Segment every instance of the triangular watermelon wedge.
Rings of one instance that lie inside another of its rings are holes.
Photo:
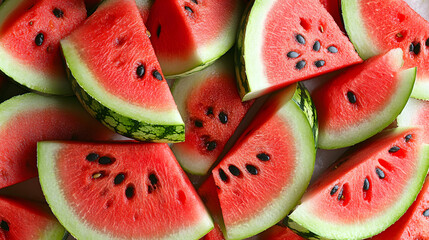
[[[134,0],[105,0],[97,9],[82,25],[66,38],[61,41],[61,46],[70,71],[74,89],[80,101],[92,115],[108,127],[121,134],[138,140],[162,142],[179,142],[184,140],[184,125],[154,52],[138,9]]]
[[[240,94],[243,100],[247,100],[255,98],[295,82],[313,77],[351,65],[362,61],[355,51],[353,46],[336,24],[332,17],[318,0],[256,0],[253,6],[245,16],[241,24],[241,31],[238,37],[238,43],[236,58],[238,81]]]

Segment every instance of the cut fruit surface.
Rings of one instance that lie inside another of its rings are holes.
[[[36,159],[36,142],[46,140],[66,140],[70,139],[89,140],[109,140],[117,135],[105,127],[90,116],[81,106],[75,98],[67,97],[48,97],[42,96],[32,93],[22,95],[14,97],[0,104],[0,156],[2,160],[0,166],[0,188],[2,188],[31,178],[37,176]]]
[[[394,49],[385,54],[372,58],[361,64],[353,66],[335,78],[331,80],[314,91],[312,95],[318,113],[320,130],[319,147],[325,149],[330,149],[347,147],[358,143],[372,136],[381,131],[394,121],[401,112],[409,98],[414,85],[416,73],[416,68],[405,70],[402,68],[403,62],[401,49]]]
[[[61,240],[65,234],[65,230],[49,210],[48,207],[39,203],[9,198],[0,196],[0,239],[10,239],[12,240],[16,239],[37,240]]]
[[[203,204],[183,171],[175,159],[167,144],[155,143],[118,143],[106,144],[59,142],[39,142],[38,147],[38,167],[42,189],[54,213],[59,220],[72,235],[79,239],[199,239],[213,228],[213,223]]]
[[[396,128],[384,131],[373,138],[356,147],[333,165],[310,186],[302,199],[302,203],[289,216],[292,221],[290,227],[299,231],[304,230],[297,228],[297,224],[308,231],[327,239],[361,239],[370,237],[383,231],[401,217],[413,202],[421,188],[429,166],[429,145],[423,144],[423,132],[419,129]]]
[[[304,240],[306,239],[302,237],[293,232],[292,230],[286,227],[282,227],[275,225],[274,226],[268,229],[259,235],[259,239],[262,240]]]
[[[19,83],[29,88],[40,92],[52,94],[71,95],[72,91],[70,83],[68,82],[61,58],[59,41],[77,27],[86,17],[86,12],[83,0],[56,1],[54,0],[12,0],[0,5],[0,70]]]
[[[316,0],[283,1],[277,0],[256,0],[250,11],[243,19],[240,30],[236,55],[237,72],[240,95],[244,101],[255,98],[295,82],[307,79],[357,63],[362,62],[352,45],[320,2]]]
[[[234,45],[238,23],[242,12],[243,4],[241,0],[218,0],[214,1],[196,0],[164,0],[162,1],[155,1],[151,9],[149,17],[147,22],[147,26],[152,35],[151,40],[152,43],[165,75],[170,78],[184,76],[200,70],[209,65],[229,50]]]
[[[80,101],[92,115],[113,130],[125,136],[140,140],[164,142],[179,142],[184,140],[184,125],[176,106],[167,83],[163,76],[134,0],[106,0],[98,7],[95,13],[88,18],[86,22],[60,43],[70,71],[74,89]]]
[[[294,93],[297,88],[297,83],[272,96],[234,146],[217,167],[212,171],[215,182],[218,187],[218,195],[226,230],[224,234],[227,239],[240,239],[254,235],[272,226],[284,218],[297,203],[308,184],[313,170],[315,158],[315,148],[312,128],[304,113],[295,102],[291,100]]]
[[[342,1],[342,8],[345,25],[348,35],[355,46],[360,56],[365,59],[388,51],[394,48],[402,48],[405,68],[417,67],[416,85],[412,93],[412,97],[423,99],[429,99],[429,75],[427,67],[429,63],[427,50],[429,43],[428,39],[429,35],[429,23],[417,13],[403,0],[353,0],[349,1]]]
[[[208,68],[203,70],[188,77],[179,79],[175,81],[172,89],[172,93],[186,126],[185,142],[173,144],[172,149],[178,161],[185,170],[193,174],[204,175],[220,155],[225,145],[254,101],[242,102],[237,90],[233,62],[228,58],[222,58]]]
[[[400,115],[397,118],[397,125],[401,127],[415,127],[417,126],[422,128],[424,132],[424,142],[429,144],[429,101],[418,100],[410,98],[407,103]]]

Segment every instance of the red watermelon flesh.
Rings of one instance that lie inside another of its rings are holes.
[[[276,225],[266,230],[266,231],[260,234],[258,239],[263,240],[304,240],[306,239],[302,237],[293,232],[292,230],[286,227],[281,227]]]
[[[146,23],[147,19],[149,15],[150,8],[154,0],[136,0],[136,3],[139,11],[144,23]],[[95,10],[95,9],[101,2],[101,0],[85,0],[85,2],[87,9],[91,10]]]
[[[75,238],[126,239],[195,239],[207,233],[213,226],[211,220],[195,190],[173,155],[167,144],[139,143],[121,143],[103,144],[67,142],[41,142],[38,147],[39,171],[42,189],[56,216]]]
[[[186,128],[185,142],[174,144],[172,149],[181,165],[185,170],[193,174],[204,175],[210,168],[217,159],[223,150],[225,145],[249,109],[252,105],[254,101],[242,102],[237,90],[235,74],[232,61],[228,61],[230,58],[222,58],[211,66],[191,76],[184,78],[175,81],[172,92],[182,116],[185,122]]]
[[[419,194],[417,198],[413,204],[407,211],[396,223],[380,234],[371,239],[378,240],[408,240],[425,239],[429,239],[429,175],[428,175],[422,189]]]
[[[79,139],[84,140],[108,140],[113,138],[115,134],[100,124],[88,114],[74,98],[45,97],[31,93],[15,97],[5,102],[0,105],[0,137],[1,141],[0,148],[0,154],[2,161],[0,165],[0,188],[2,188],[28,179],[37,176],[36,157],[36,142],[44,140]]]
[[[38,203],[16,199],[8,198],[0,196],[0,239],[9,239],[14,240],[23,239],[27,240],[48,239],[61,239],[65,233],[65,230],[49,210],[47,206]]]
[[[86,12],[83,0],[56,1],[54,0],[26,0],[21,2],[17,8],[9,14],[2,25],[0,31],[0,48],[2,48],[14,58],[18,59],[19,64],[38,72],[45,74],[45,81],[50,85],[49,81],[66,81],[66,76],[61,58],[59,41],[75,29],[86,17]],[[49,93],[60,93],[64,94],[65,89],[41,89],[40,86],[34,86],[30,83],[26,85],[26,81],[31,81],[31,79],[17,79],[14,75],[16,73],[10,73],[8,69],[1,69],[7,74],[22,84],[39,91],[46,91]],[[9,61],[7,58],[0,61]],[[67,87],[70,94],[71,88]],[[43,35],[43,39],[39,38]]]
[[[429,101],[419,100],[410,98],[407,103],[400,115],[398,116],[397,121],[398,126],[404,127],[409,126],[418,126],[422,128],[424,132],[424,142],[429,144]]]
[[[316,234],[325,238],[346,239],[360,239],[369,237],[379,233],[395,222],[406,210],[412,203],[421,187],[423,180],[427,173],[429,165],[428,145],[422,145],[423,133],[420,129],[397,128],[385,131],[373,138],[357,146],[321,175],[308,189],[301,201],[302,202],[289,217],[294,221]]]
[[[215,1],[195,0],[165,0],[161,1],[155,1],[151,9],[147,24],[148,30],[152,33],[151,41],[164,72],[167,76],[181,74],[191,70],[208,61],[212,61],[218,58],[229,49],[210,49],[210,46],[215,44],[226,38],[230,38],[229,34],[235,34],[235,27],[232,29],[233,22],[238,22],[237,16],[242,4],[239,0],[219,0]],[[218,56],[214,56],[212,51],[224,51]],[[229,42],[233,42],[234,36]],[[221,48],[225,46],[218,46]]]
[[[328,149],[346,147],[353,145],[366,139],[376,134],[393,122],[396,117],[401,111],[405,105],[410,95],[414,85],[415,73],[415,69],[405,70],[402,68],[403,62],[401,49],[394,49],[385,54],[370,59],[362,64],[353,66],[341,74],[315,90],[312,95],[317,110],[320,130],[319,147]]]
[[[429,23],[417,13],[403,0],[354,0],[352,1],[343,1],[343,13],[344,17],[351,17],[346,22],[346,28],[351,40],[354,44],[361,57],[365,59],[388,51],[394,48],[402,48],[405,62],[403,67],[408,68],[417,67],[416,87],[413,92],[412,96],[418,98],[429,99],[428,88],[429,90],[429,75],[428,71],[429,59],[427,56],[429,43]]]
[[[111,94],[131,104],[152,109],[156,108],[157,111],[175,109],[176,106],[167,84],[163,79],[161,68],[157,60],[149,39],[146,33],[146,29],[137,10],[135,1],[129,0],[120,1],[108,0],[98,7],[96,12],[87,19],[84,24],[79,27],[70,35],[66,39],[63,44],[71,44],[81,57],[99,85]],[[144,75],[139,77],[136,70],[140,66],[144,66]],[[127,29],[126,33],[122,29]],[[124,47],[127,51],[122,50]],[[155,77],[156,75],[160,80]]]
[[[341,16],[340,10],[341,2],[340,0],[320,0],[320,1],[331,15],[334,19],[335,21],[342,31],[345,31],[343,22]]]

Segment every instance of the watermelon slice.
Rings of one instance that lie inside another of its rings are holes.
[[[46,206],[33,202],[8,198],[0,196],[0,239],[11,239],[39,240],[37,239],[61,240],[65,234],[65,230],[59,223]]]
[[[167,144],[155,143],[118,143],[106,144],[59,142],[39,142],[38,147],[38,166],[41,186],[47,200],[58,219],[72,235],[78,239],[197,239],[203,236],[213,228],[213,223],[204,206],[182,169],[175,159]]]
[[[70,71],[74,89],[80,101],[94,117],[113,130],[125,136],[140,140],[162,142],[179,142],[184,140],[184,124],[156,58],[134,0],[106,0],[99,6],[94,14],[90,16],[86,22],[65,39],[61,41],[62,49]]]
[[[300,204],[289,217],[294,223],[289,226],[309,236],[308,231],[328,239],[361,239],[370,237],[383,231],[401,217],[412,204],[421,188],[429,167],[429,145],[422,144],[423,132],[419,129],[408,129],[398,128],[385,131],[361,145],[355,147],[354,151],[346,155],[332,166],[309,187]],[[297,224],[306,229],[300,229]]]
[[[347,147],[360,142],[374,135],[382,130],[392,123],[405,106],[413,88],[416,74],[416,68],[406,70],[402,69],[403,61],[401,49],[394,49],[383,55],[372,58],[362,64],[353,66],[329,82],[323,85],[314,91],[312,96],[315,103],[319,119],[320,132],[319,145],[320,148],[329,149]]]
[[[341,15],[340,10],[341,3],[340,0],[320,0],[320,1],[322,4],[331,15],[339,27],[342,31],[346,31],[345,30]]]
[[[416,200],[413,204],[407,211],[396,223],[380,234],[372,238],[374,240],[408,240],[425,239],[429,239],[429,184],[429,175],[428,175],[421,191],[418,196]]]
[[[286,227],[281,227],[276,225],[266,230],[266,231],[260,234],[259,239],[262,240],[304,240],[306,239],[302,237],[293,232],[292,230]]]
[[[59,41],[79,25],[86,17],[86,12],[83,0],[58,1],[54,0],[14,0],[6,2],[0,6],[0,70],[12,78],[19,83],[31,89],[45,93],[67,95],[72,95],[72,90],[70,84],[67,80],[60,53]]]
[[[213,1],[199,0],[164,0],[162,1],[155,1],[151,9],[149,17],[147,22],[147,26],[152,35],[151,41],[164,73],[167,77],[172,78],[184,76],[200,70],[209,65],[229,50],[234,44],[238,24],[243,8],[243,4],[241,0],[217,0]]]
[[[403,0],[351,0],[349,1],[342,1],[343,16],[347,32],[351,40],[355,46],[360,56],[365,59],[388,51],[393,48],[402,48],[404,54],[405,68],[418,67],[416,81],[416,85],[412,93],[412,97],[424,99],[429,99],[429,76],[428,69],[429,59],[426,51],[429,45],[428,33],[429,23],[418,14]]]
[[[228,239],[240,239],[254,235],[274,225],[287,215],[297,203],[309,183],[313,170],[315,158],[315,146],[312,128],[305,114],[295,102],[291,100],[292,96],[297,88],[297,83],[279,92],[272,96],[234,146],[216,168],[212,171],[215,182],[218,187],[218,195],[225,227],[224,235]],[[310,104],[308,101],[301,104]]]
[[[0,155],[2,160],[0,163],[0,188],[2,188],[28,179],[37,176],[36,159],[36,142],[44,140],[65,140],[69,139],[90,140],[109,140],[118,136],[96,121],[84,110],[75,98],[67,97],[46,97],[30,93],[19,96],[15,97],[0,104]]]
[[[338,27],[335,22],[318,0],[256,0],[252,8],[243,19],[238,39],[236,58],[238,82],[240,94],[243,100],[247,100],[255,98],[295,82],[313,77],[357,63],[362,62],[351,44]]]
[[[149,15],[149,12],[154,0],[135,0],[136,2],[137,7],[139,11],[144,23],[146,23],[147,19]],[[87,9],[91,10],[95,10],[96,7],[100,4],[101,0],[85,0],[85,3],[87,7]]]
[[[233,134],[235,130],[254,101],[251,101],[242,103],[237,91],[233,60],[227,57],[219,60],[215,64],[204,70],[187,77],[175,81],[172,89],[172,93],[186,126],[186,141],[182,143],[173,144],[172,149],[178,161],[185,170],[193,174],[204,175],[209,169],[219,156],[228,140]]]
[[[397,125],[403,127],[408,127],[417,126],[421,127],[424,131],[424,142],[429,144],[429,101],[418,100],[410,98],[407,103],[403,110],[397,119]]]

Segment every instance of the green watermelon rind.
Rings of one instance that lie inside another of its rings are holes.
[[[56,223],[51,223],[49,227],[42,232],[39,238],[41,240],[60,240],[64,238],[64,235],[65,237],[67,233],[65,229],[59,222],[54,222]]]
[[[70,83],[67,80],[65,76],[50,75],[37,70],[23,63],[18,59],[10,54],[6,48],[3,45],[0,39],[0,70],[3,72],[15,81],[24,86],[33,90],[43,93],[59,95],[73,95]],[[6,0],[0,6],[0,29],[2,28],[10,13],[20,6],[26,0]]]
[[[360,57],[364,60],[377,55],[382,54],[382,49],[376,46],[375,42],[371,40],[370,31],[365,28],[365,22],[361,14],[360,9],[360,0],[349,0],[345,1],[341,1],[341,4],[345,28],[350,40],[353,44]],[[429,100],[429,76],[424,76],[424,77],[416,79],[415,86],[410,96],[417,99]]]
[[[190,76],[178,79],[174,82],[171,91],[183,120],[187,122],[189,118],[186,107],[189,95],[194,91],[196,91],[202,87],[208,78],[212,75],[231,74],[229,75],[234,76],[234,72],[229,73],[231,68],[228,64],[234,64],[226,60],[221,59],[207,69],[196,73]],[[173,144],[171,148],[182,168],[187,172],[196,175],[205,175],[212,165],[205,164],[208,162],[203,159],[205,156],[196,149],[188,149],[184,146]]]
[[[238,226],[228,227],[224,235],[229,240],[241,239],[250,237],[265,230],[280,221],[298,204],[300,199],[304,193],[310,181],[314,168],[316,152],[312,127],[308,121],[307,117],[298,105],[293,101],[290,100],[277,112],[278,116],[288,121],[294,136],[296,136],[295,142],[297,147],[298,158],[295,171],[295,175],[292,181],[287,188],[282,190],[277,199],[273,200],[269,206],[260,212],[257,218],[254,218],[249,221]],[[291,99],[293,92],[289,96],[285,96],[284,99]],[[289,88],[294,90],[293,85]]]
[[[387,104],[383,110],[371,116],[371,120],[355,126],[351,127],[347,130],[348,134],[340,131],[336,132],[328,131],[320,131],[318,146],[322,149],[336,149],[351,146],[371,137],[381,131],[392,123],[401,112],[405,106],[411,94],[415,81],[417,70],[416,68],[412,68],[403,70],[397,73],[397,76],[399,84],[396,89],[392,89],[392,98],[389,104]],[[396,55],[402,57],[402,51],[399,49],[393,50],[387,54],[392,54],[393,58]]]
[[[60,222],[69,232],[72,235],[78,239],[104,239],[108,240],[119,239],[96,230],[92,228],[86,223],[81,221],[72,208],[68,205],[63,192],[59,184],[60,183],[59,176],[57,176],[57,163],[56,159],[58,153],[61,148],[61,142],[51,141],[37,142],[37,152],[39,179],[43,193],[54,214]],[[204,236],[213,226],[211,218],[205,215],[204,219],[201,220],[197,226],[193,226],[189,228],[162,238],[157,238],[157,240],[188,240],[191,235],[197,239],[198,239]]]
[[[315,146],[317,149],[319,132],[317,113],[316,108],[312,99],[310,93],[305,86],[305,85],[300,82],[297,85],[297,86],[296,90],[292,99],[300,108],[304,113],[311,127],[313,134],[313,135],[315,142]]]
[[[398,127],[410,127],[415,126],[415,124],[416,120],[422,120],[417,118],[420,116],[421,118],[421,111],[425,111],[424,101],[410,98],[407,103],[400,115],[398,115],[397,119],[397,123]]]
[[[242,1],[235,1],[237,5],[233,15],[231,16],[231,20],[222,32],[218,36],[218,37],[205,44],[205,45],[198,48],[195,54],[194,59],[194,67],[181,72],[182,73],[170,73],[167,69],[163,70],[164,74],[167,79],[173,79],[185,77],[191,75],[204,69],[211,65],[218,59],[230,50],[233,46],[236,40],[236,33],[238,26],[243,7]],[[178,60],[179,63],[184,60]]]
[[[383,231],[402,216],[415,200],[423,184],[429,168],[429,144],[423,144],[420,149],[419,155],[417,163],[418,167],[416,167],[417,171],[409,181],[408,183],[407,192],[388,210],[384,214],[365,222],[361,221],[357,224],[353,226],[334,224],[327,219],[320,219],[306,211],[307,206],[303,203],[296,208],[289,217],[294,222],[302,226],[298,228],[292,224],[289,226],[302,234],[311,234],[316,240],[318,235],[322,239],[365,239],[373,236]],[[399,128],[392,130],[398,132],[403,131],[403,128]],[[342,232],[337,232],[339,228]]]
[[[80,58],[75,48],[71,42],[65,39],[60,42],[67,62],[69,77],[72,83],[72,87],[79,100],[87,111],[94,117],[109,128],[122,135],[139,140],[157,142],[180,142],[184,141],[185,135],[185,127],[179,112],[177,109],[159,112],[133,105],[109,93],[96,83],[97,82],[88,68]]]

